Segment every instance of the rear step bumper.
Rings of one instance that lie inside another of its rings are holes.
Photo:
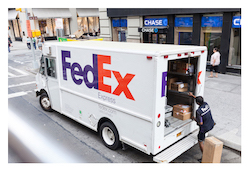
[[[153,161],[160,163],[168,163],[170,162],[183,153],[187,150],[194,146],[194,145],[198,143],[197,135],[198,133],[198,129],[191,134],[181,140],[169,147],[165,150],[157,155],[153,157]]]

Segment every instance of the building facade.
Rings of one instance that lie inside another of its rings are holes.
[[[220,73],[232,72],[237,73],[241,73],[241,9],[235,8],[220,8],[208,9],[210,8],[202,9],[203,8],[191,9],[187,8],[181,9],[176,8],[170,9],[159,9],[161,8],[154,9],[146,8],[148,9],[138,8],[109,8],[105,9],[99,9],[100,17],[100,26],[101,34],[100,36],[109,41],[132,42],[164,44],[187,45],[194,45],[207,46],[208,50],[208,56],[207,61],[209,67],[209,62],[211,57],[213,48],[218,47],[221,54],[221,63],[219,69]]]
[[[43,37],[47,40],[56,40],[58,36],[66,36],[73,35],[77,31],[83,31],[83,35],[96,36],[100,29],[99,24],[99,8],[26,8],[28,16],[30,19],[31,30],[40,30]],[[22,11],[18,11],[14,8],[8,10],[8,22],[9,34],[12,40],[25,42],[27,38],[27,33],[26,22],[27,18],[25,8],[22,8]]]

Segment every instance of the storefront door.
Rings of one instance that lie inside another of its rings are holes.
[[[210,61],[211,57],[211,56],[213,53],[213,48],[216,47],[220,50],[221,40],[221,33],[204,33],[204,45],[207,46],[208,52],[207,62],[208,61]]]
[[[149,43],[162,44],[166,44],[167,38],[167,34],[157,33],[143,33],[143,37],[144,43]]]

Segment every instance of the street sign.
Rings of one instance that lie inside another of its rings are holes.
[[[29,15],[29,20],[37,20],[38,19],[37,16],[32,16],[34,17],[30,16]]]
[[[28,37],[32,37],[31,27],[30,24],[30,20],[26,20],[26,24],[27,28]]]

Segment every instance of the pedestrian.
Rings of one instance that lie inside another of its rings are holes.
[[[39,50],[42,50],[42,47],[44,43],[44,41],[43,37],[38,36],[40,37],[37,39],[37,43]]]
[[[215,77],[218,78],[218,70],[220,62],[220,54],[218,50],[219,49],[215,47],[213,50],[214,53],[212,54],[210,62],[211,65],[210,70],[210,74],[209,78],[212,78],[213,76],[213,69],[215,72]]]
[[[10,36],[8,34],[8,51],[10,54],[10,47],[12,43]]]
[[[34,36],[33,40],[33,44],[36,51],[36,38]]]
[[[28,36],[26,41],[28,49],[31,49],[31,43],[30,45],[31,41],[31,40]]]
[[[190,91],[188,95],[192,97],[196,100],[196,102],[199,106],[199,107],[196,111],[196,117],[193,116],[192,119],[196,121],[198,126],[199,126],[198,141],[201,152],[203,153],[203,149],[204,145],[205,135],[208,131],[212,130],[215,124],[213,119],[212,117],[211,110],[209,106],[204,100],[202,96],[194,96]],[[201,162],[201,159],[200,159],[197,161]]]

